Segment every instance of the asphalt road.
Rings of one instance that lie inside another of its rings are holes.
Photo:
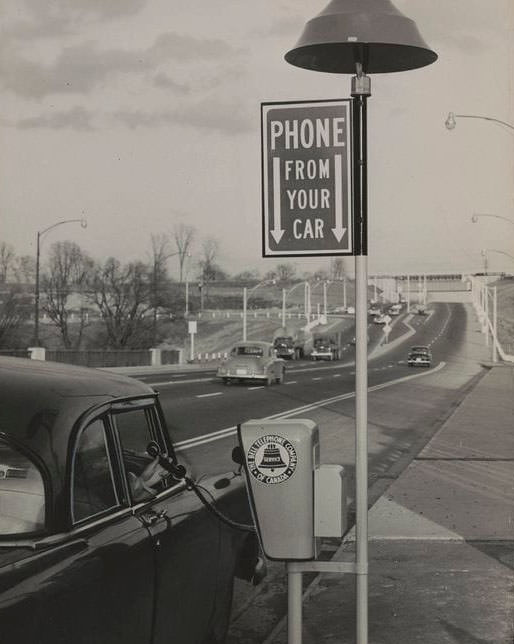
[[[186,460],[196,465],[195,469],[204,472],[220,472],[232,465],[228,456],[234,443],[234,427],[245,420],[287,414],[302,407],[353,392],[355,383],[354,349],[349,345],[342,360],[335,363],[328,362],[294,361],[287,363],[285,384],[268,387],[250,383],[225,386],[215,376],[215,370],[142,376],[140,379],[152,384],[160,393],[161,402],[173,440]],[[369,386],[374,387],[411,374],[414,370],[408,367],[406,360],[409,347],[413,345],[429,345],[433,355],[433,366],[442,361],[448,361],[456,354],[462,340],[466,314],[462,305],[442,303],[433,305],[429,316],[413,315],[410,319],[405,316],[397,320],[390,337],[391,346],[394,337],[411,330],[412,335],[399,345],[386,352],[370,358],[368,369]],[[369,323],[370,346],[376,345],[382,333],[382,327]]]

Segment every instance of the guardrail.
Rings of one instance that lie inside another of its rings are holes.
[[[471,284],[472,301],[484,334],[486,345],[489,345],[489,334],[491,335],[492,341],[492,361],[497,362],[497,353],[503,361],[514,363],[514,356],[506,353],[499,340],[497,332],[497,296],[496,287],[489,287],[487,281],[487,276],[483,277],[473,276],[467,276],[465,277]],[[490,314],[491,309],[489,305],[490,299],[492,299],[492,317]],[[492,293],[488,292],[492,289]]]

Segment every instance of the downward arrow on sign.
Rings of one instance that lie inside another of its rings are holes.
[[[342,196],[342,159],[341,155],[335,155],[334,159],[335,165],[335,192],[334,196],[335,202],[335,226],[332,231],[338,243],[341,241],[347,230],[343,225]]]
[[[273,194],[274,216],[274,220],[273,229],[270,231],[277,245],[279,243],[285,231],[282,229],[281,222],[281,201],[280,178],[280,157],[273,157]]]

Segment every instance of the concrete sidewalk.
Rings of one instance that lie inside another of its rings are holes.
[[[514,644],[514,367],[494,365],[482,378],[432,439],[369,511],[369,644]],[[356,642],[354,577],[350,575],[321,575],[309,586],[304,599],[304,644],[338,644]],[[353,560],[353,536],[351,532],[336,554],[335,560]],[[284,627],[268,641],[283,644],[288,640]]]

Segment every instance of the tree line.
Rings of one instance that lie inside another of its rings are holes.
[[[101,261],[95,260],[74,241],[59,241],[51,244],[39,272],[40,311],[51,324],[47,336],[57,337],[60,345],[66,349],[95,348],[120,349],[156,346],[171,330],[161,320],[176,321],[178,311],[184,312],[185,289],[176,287],[186,281],[197,280],[203,303],[213,282],[226,280],[245,281],[273,280],[279,282],[290,282],[296,279],[339,279],[344,273],[342,259],[333,259],[327,270],[321,269],[311,274],[298,275],[292,263],[281,263],[261,276],[257,270],[246,270],[232,276],[220,265],[220,244],[213,236],[200,240],[194,226],[180,223],[168,234],[151,234],[150,248],[145,259],[123,263],[113,256]],[[36,277],[36,260],[30,256],[18,256],[10,244],[0,241],[0,349],[30,344],[33,339],[34,297]],[[171,277],[167,263],[174,256],[178,263],[178,280]],[[189,298],[189,310],[193,311],[201,306],[199,295]]]

